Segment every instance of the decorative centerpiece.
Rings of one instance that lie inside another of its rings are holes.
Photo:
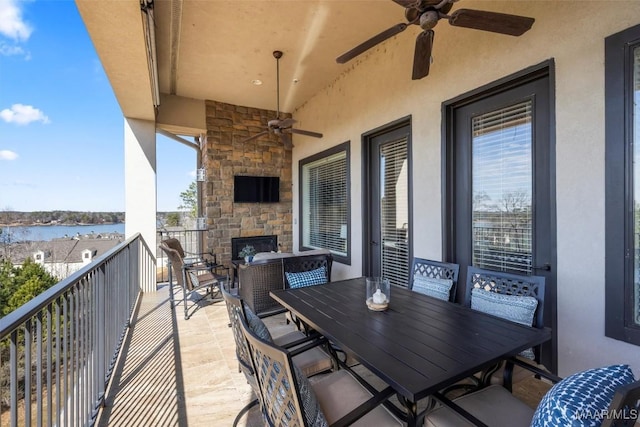
[[[387,309],[390,301],[390,283],[389,279],[378,277],[366,277],[366,303],[369,309],[375,311],[383,311]]]
[[[252,261],[256,251],[254,247],[250,245],[246,245],[239,253],[238,255],[244,259],[246,263],[250,263]]]

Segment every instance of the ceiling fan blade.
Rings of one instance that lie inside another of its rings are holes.
[[[263,131],[254,135],[250,136],[240,142],[244,143],[262,136],[269,133],[269,132],[270,131],[267,130]]]
[[[323,134],[315,132],[298,129],[296,129],[290,128],[292,129],[287,129],[288,133],[291,133],[304,135],[318,138],[322,138]]]
[[[289,150],[293,148],[292,140],[291,135],[290,133],[281,133],[280,136],[281,141],[283,144],[284,148]]]
[[[404,23],[400,23],[386,30],[371,38],[347,52],[337,58],[336,63],[343,64],[389,38],[405,30],[408,24]]]
[[[450,15],[449,19],[450,25],[498,33],[515,36],[520,36],[531,28],[534,22],[534,18],[493,12],[467,9],[459,9]]]
[[[393,1],[399,5],[404,7],[407,8],[414,7],[421,2],[417,1],[418,0],[391,0]]]
[[[415,48],[413,67],[412,80],[418,80],[428,75],[431,62],[431,55],[434,36],[434,30],[430,30],[421,33],[417,36]]]
[[[290,127],[297,122],[295,119],[291,118],[287,118],[280,121],[279,120],[278,127],[283,128],[288,128]]]

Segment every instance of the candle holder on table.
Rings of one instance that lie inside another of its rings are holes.
[[[387,310],[390,299],[390,283],[389,279],[380,277],[366,277],[366,303],[369,309],[375,311],[382,311]]]

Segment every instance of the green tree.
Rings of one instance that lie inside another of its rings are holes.
[[[0,315],[4,316],[16,309],[28,301],[46,290],[59,281],[41,266],[30,259],[26,259],[22,266],[13,267],[11,263],[7,261],[0,263],[0,306],[2,311]]]
[[[188,189],[180,193],[180,197],[182,200],[182,204],[177,208],[188,212],[193,219],[197,216],[197,184],[195,180],[189,185]]]
[[[169,226],[176,226],[180,225],[180,214],[176,212],[171,212],[166,215],[166,225]]]

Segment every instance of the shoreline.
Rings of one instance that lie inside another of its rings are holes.
[[[6,224],[0,223],[0,227],[28,227],[51,226],[93,226],[110,225],[125,224],[125,222],[106,222],[102,223],[60,223],[52,224],[34,223],[30,224],[20,223],[14,223]]]

